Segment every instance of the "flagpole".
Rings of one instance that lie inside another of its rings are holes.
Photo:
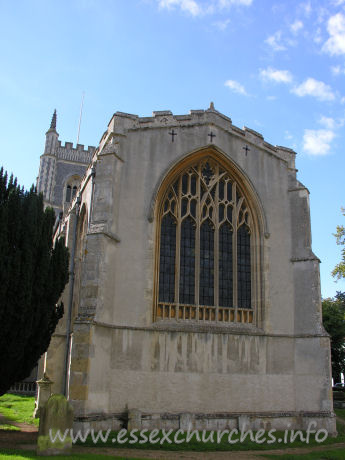
[[[79,123],[78,127],[77,144],[79,143],[79,139],[81,123],[83,107],[84,100],[85,94],[84,90],[82,94],[82,99],[81,103],[80,112]]]

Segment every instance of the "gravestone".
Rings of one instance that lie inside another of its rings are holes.
[[[40,414],[39,433],[37,447],[37,455],[66,455],[70,453],[72,446],[71,432],[73,425],[73,408],[64,396],[60,394],[53,394],[48,400],[45,405],[40,408]]]
[[[38,386],[38,391],[35,405],[35,409],[33,415],[34,418],[38,418],[40,417],[40,413],[41,407],[43,407],[46,403],[51,395],[51,389],[52,385],[54,382],[50,380],[46,373],[45,372],[43,378],[39,380],[36,382]]]

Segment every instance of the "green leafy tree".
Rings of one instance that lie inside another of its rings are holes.
[[[345,372],[345,293],[339,292],[338,291],[334,299],[329,298],[322,301],[323,320],[323,324],[326,330],[331,335],[331,350],[332,372],[334,383],[337,383],[341,381],[341,376],[340,374]]]
[[[43,209],[43,196],[37,194],[33,187],[28,192],[17,185],[17,179],[9,178],[1,167],[0,172],[0,370],[0,395],[5,393],[12,384],[28,376],[40,357],[47,349],[58,321],[63,316],[63,305],[57,303],[68,280],[68,251],[62,238],[53,245],[53,231],[55,216],[52,208]]]
[[[344,278],[345,278],[345,228],[342,224],[341,226],[337,226],[337,230],[335,234],[337,240],[337,244],[340,245],[344,246],[342,249],[341,254],[342,258],[340,263],[336,265],[332,273],[333,276],[339,278],[337,279]],[[343,215],[345,216],[345,208],[341,209]]]

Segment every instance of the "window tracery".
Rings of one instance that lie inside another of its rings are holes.
[[[253,301],[253,220],[250,208],[240,186],[227,170],[212,157],[206,157],[185,168],[172,182],[163,196],[157,222],[159,227],[158,257],[157,297],[155,307],[155,318],[160,319],[182,319],[253,323],[255,318],[255,307]]]

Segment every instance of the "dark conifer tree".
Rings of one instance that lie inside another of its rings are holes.
[[[40,357],[47,349],[58,321],[63,316],[63,305],[57,303],[68,280],[68,250],[65,246],[63,239],[57,240],[53,247],[53,230],[55,218],[54,212],[52,208],[43,209],[43,196],[37,194],[33,187],[26,192],[17,185],[17,180],[11,176],[9,180],[6,172],[1,167],[0,172],[0,371],[0,395],[5,393],[12,384],[28,376]]]

